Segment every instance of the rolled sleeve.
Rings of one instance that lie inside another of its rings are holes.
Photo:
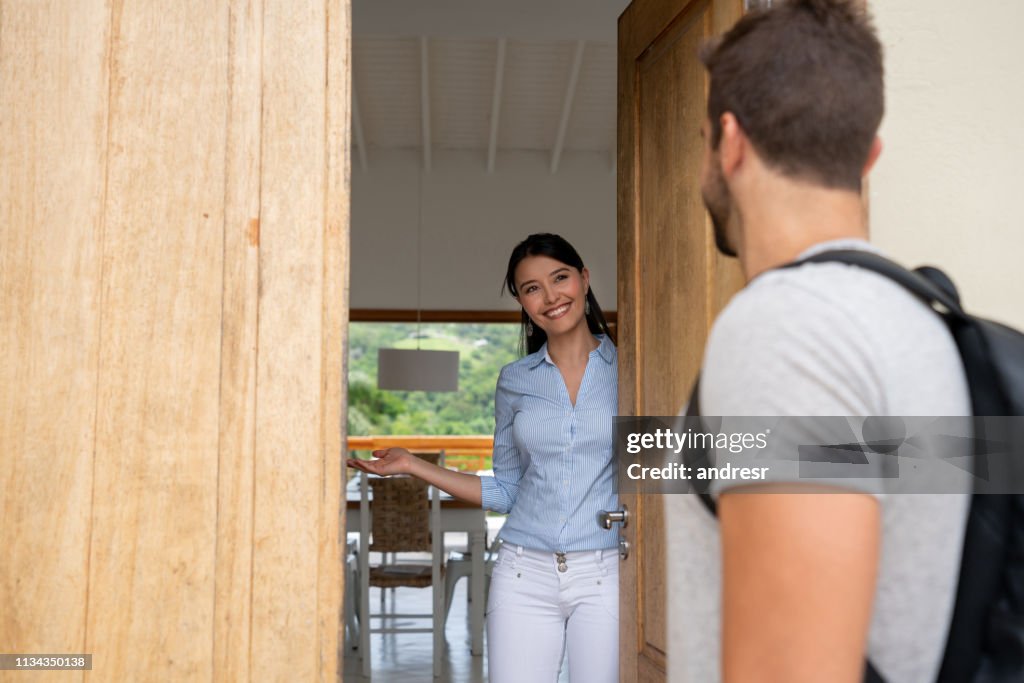
[[[506,374],[503,370],[498,380],[495,396],[495,431],[493,447],[492,464],[494,475],[481,477],[481,502],[483,508],[501,513],[509,513],[519,494],[519,485],[525,469],[522,456],[513,439],[514,410],[512,404],[512,392],[508,391]]]

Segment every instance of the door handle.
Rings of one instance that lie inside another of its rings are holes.
[[[628,526],[629,515],[627,506],[623,504],[621,510],[617,511],[600,511],[598,514],[598,522],[601,527],[608,530],[612,529],[612,525],[619,522],[623,528]]]

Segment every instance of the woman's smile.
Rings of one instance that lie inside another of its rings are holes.
[[[545,317],[552,320],[560,318],[568,312],[572,302],[567,302],[545,312],[544,313]]]

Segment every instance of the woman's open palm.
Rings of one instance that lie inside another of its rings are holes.
[[[383,476],[408,473],[408,467],[409,459],[414,457],[406,448],[392,447],[373,451],[374,460],[366,460],[349,458],[346,463],[351,467],[373,474]]]

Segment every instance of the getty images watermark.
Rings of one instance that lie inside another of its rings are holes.
[[[731,485],[767,483],[815,483],[879,494],[906,493],[1024,493],[1024,417],[620,417],[614,419],[613,434],[617,463],[617,487],[621,493],[713,493]]]

